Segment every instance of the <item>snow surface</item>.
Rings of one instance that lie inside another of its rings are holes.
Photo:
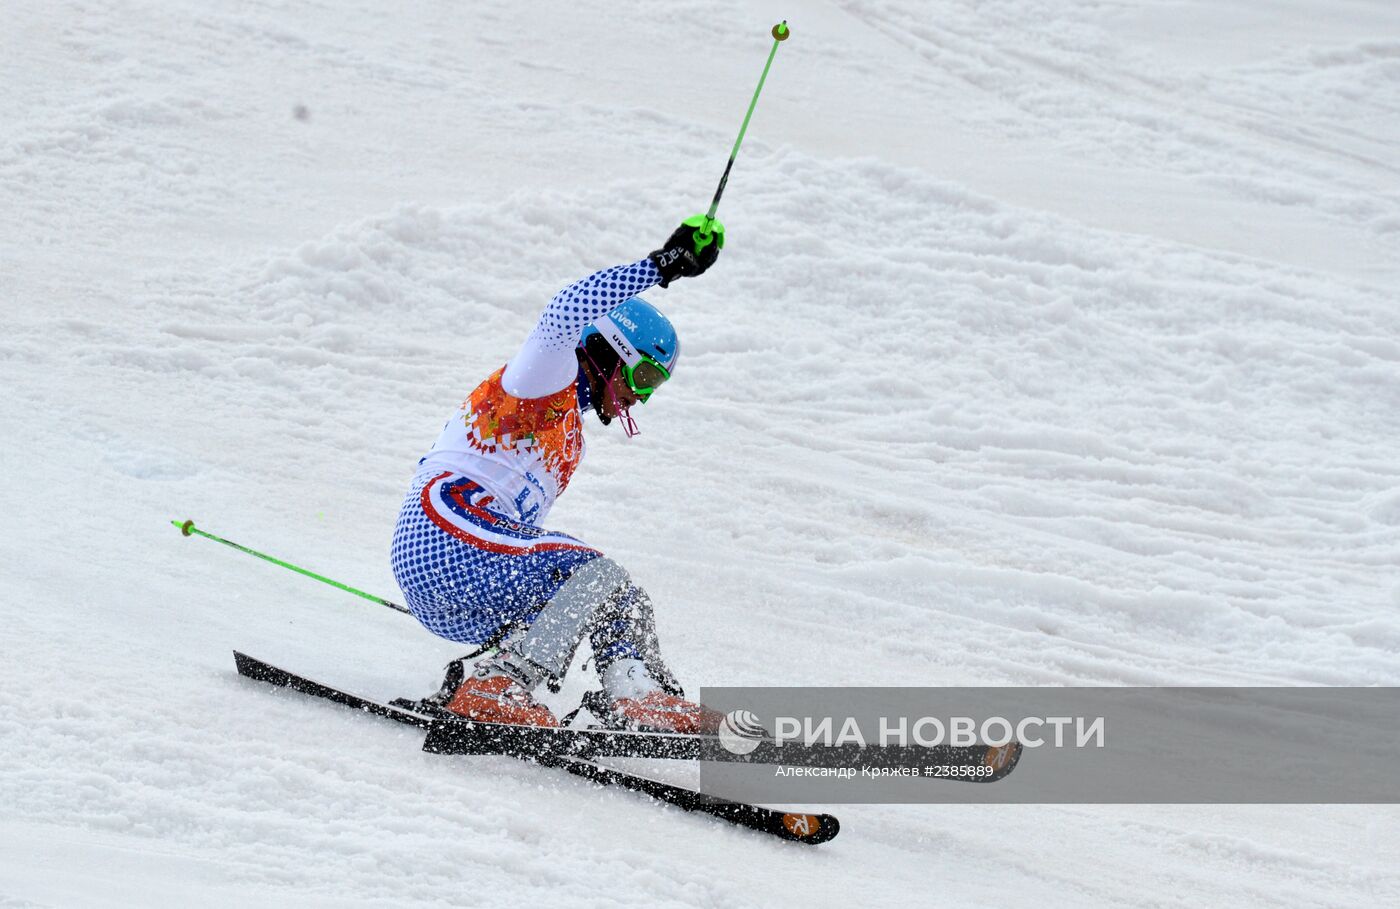
[[[578,4],[9,0],[0,32],[0,399],[4,602],[0,683],[0,906],[269,905],[1339,906],[1400,904],[1400,812],[1393,806],[841,806],[842,837],[816,850],[797,848],[510,761],[423,756],[415,734],[235,677],[233,647],[375,695],[426,694],[456,648],[393,613],[173,530],[174,517],[392,597],[386,546],[410,471],[455,403],[513,350],[550,294],[582,273],[644,254],[708,198],[779,17],[792,22],[721,209],[731,240],[713,273],[654,294],[687,339],[678,379],[640,413],[640,438],[592,430],[589,457],[551,522],[606,549],[651,590],[673,667],[688,684],[1400,685],[1400,155],[1400,8],[1391,0],[983,0]]]

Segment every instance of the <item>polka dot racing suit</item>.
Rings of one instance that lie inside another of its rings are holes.
[[[587,405],[587,383],[581,381],[575,350],[584,328],[597,317],[659,281],[659,274],[649,259],[601,270],[556,294],[514,359],[485,379],[456,410],[421,463],[400,511],[392,546],[392,568],[413,613],[432,633],[459,642],[479,645],[509,625],[527,627],[570,575],[603,554],[574,537],[541,527],[556,498],[563,493],[584,452],[580,408]],[[655,645],[649,621],[639,625],[626,617],[640,610],[651,616],[645,593],[627,581],[616,596],[611,615],[602,615],[591,636],[598,665],[626,657],[639,658]]]

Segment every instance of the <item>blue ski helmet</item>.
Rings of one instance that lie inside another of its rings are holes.
[[[643,356],[653,359],[669,373],[673,372],[679,355],[680,346],[678,337],[673,325],[663,314],[641,297],[633,296],[598,318],[585,329],[580,340],[580,346],[586,345],[592,336],[601,335],[627,366],[635,367]]]

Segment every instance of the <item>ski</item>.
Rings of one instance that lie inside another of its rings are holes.
[[[427,729],[435,722],[434,718],[403,707],[383,704],[348,693],[291,673],[238,651],[234,651],[235,664],[238,673],[244,677],[276,686],[289,688],[316,697],[321,698],[371,714]]]
[[[687,811],[708,814],[738,826],[797,842],[814,845],[831,841],[841,829],[838,819],[832,815],[789,812],[719,798],[691,789],[608,767],[563,751],[538,748],[494,751],[456,752],[501,754],[545,766],[555,767],[600,785],[613,786],[639,792]],[[287,671],[235,650],[235,663],[238,673],[247,678],[290,689],[401,723],[432,730],[444,721],[399,704],[384,704],[337,689]],[[513,729],[533,729],[537,727],[509,727]],[[479,727],[493,724],[470,723]]]
[[[840,832],[840,823],[834,815],[784,811],[707,795],[700,791],[603,766],[592,761],[571,757],[544,756],[523,759],[563,769],[570,773],[602,785],[612,785],[643,793],[655,799],[691,812],[704,813],[738,826],[808,845],[816,845],[830,841]]]

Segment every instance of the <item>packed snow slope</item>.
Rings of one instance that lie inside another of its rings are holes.
[[[426,694],[456,647],[394,613],[173,530],[174,517],[394,598],[387,543],[412,468],[456,403],[512,352],[555,290],[594,269],[641,257],[708,200],[779,17],[792,23],[722,205],[730,242],[712,273],[653,294],[686,338],[677,379],[640,411],[638,439],[590,425],[590,455],[550,522],[605,549],[654,594],[663,645],[687,684],[1400,685],[1400,157],[1400,8],[1388,0],[999,0],[576,4],[10,0],[0,36],[0,477],[3,650],[0,684],[0,905],[568,905],[1319,906],[1400,904],[1400,813],[1392,806],[842,806],[843,836],[817,851],[795,848],[504,759],[436,759],[399,728],[239,680],[233,647],[378,696]]]

